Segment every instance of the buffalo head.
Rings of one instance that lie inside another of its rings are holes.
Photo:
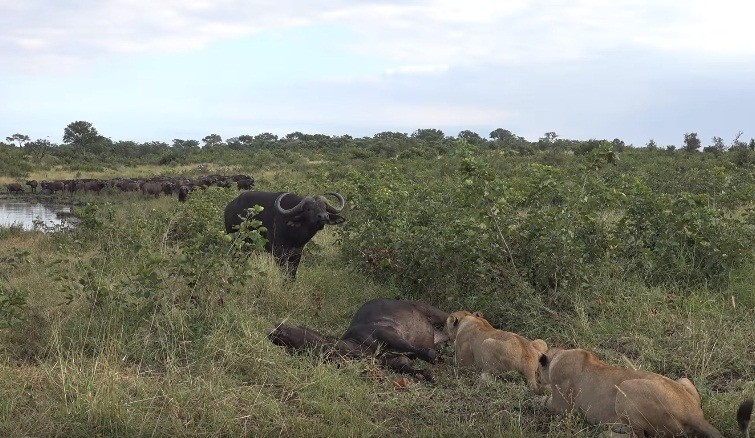
[[[279,214],[287,219],[286,224],[290,226],[298,227],[303,224],[307,224],[317,230],[322,230],[326,224],[331,225],[340,224],[346,220],[339,214],[343,209],[345,205],[345,199],[341,194],[333,192],[328,192],[323,195],[309,196],[304,197],[297,205],[289,209],[284,209],[281,205],[281,200],[291,193],[287,192],[279,195],[275,201],[275,207]],[[325,195],[331,195],[338,199],[340,205],[336,207],[329,204]]]

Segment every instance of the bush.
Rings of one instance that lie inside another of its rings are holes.
[[[8,287],[0,284],[0,329],[4,329],[16,326],[21,323],[26,319],[26,310],[28,293],[25,289]]]
[[[118,337],[118,356],[162,367],[169,363],[184,363],[192,359],[184,344],[189,343],[201,345],[217,323],[216,315],[226,295],[257,274],[259,269],[249,261],[249,252],[262,249],[264,242],[253,221],[233,238],[224,232],[222,219],[224,206],[236,193],[232,189],[210,188],[193,192],[186,204],[172,205],[170,209],[145,207],[144,211],[129,211],[128,221],[112,220],[120,211],[109,204],[98,205],[88,204],[77,210],[82,225],[74,231],[58,237],[60,248],[70,246],[72,251],[88,242],[95,242],[108,257],[95,257],[77,261],[74,267],[60,272],[58,278],[66,288],[68,305],[83,309],[63,327],[70,346],[81,345],[92,354],[98,354],[113,346],[113,337]]]
[[[567,305],[573,293],[593,286],[598,273],[638,276],[651,286],[672,282],[682,287],[708,286],[720,289],[726,287],[729,271],[752,260],[752,251],[745,245],[753,236],[753,221],[750,214],[742,214],[740,206],[751,202],[753,194],[727,176],[712,182],[710,178],[723,172],[716,168],[700,171],[688,185],[718,195],[657,192],[638,176],[620,172],[616,153],[604,142],[580,156],[565,157],[560,167],[534,163],[524,166],[509,165],[505,175],[493,169],[489,161],[473,147],[460,142],[452,155],[434,161],[437,166],[409,171],[399,162],[384,164],[374,173],[353,173],[350,178],[354,216],[343,230],[344,254],[378,277],[395,280],[410,290],[430,297],[441,292],[458,298],[468,295],[494,296],[505,300],[503,285],[512,283],[511,276],[524,280],[548,299]],[[721,193],[711,189],[711,184],[727,188]]]

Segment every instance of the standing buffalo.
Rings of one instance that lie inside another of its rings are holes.
[[[38,182],[35,180],[28,180],[30,181],[26,181],[26,185],[28,185],[31,187],[31,191],[32,193],[36,193],[37,185],[38,187]]]
[[[89,191],[95,192],[98,194],[107,186],[106,182],[98,180],[93,180],[91,181],[87,181],[82,184],[82,189],[83,187],[84,192],[91,192]]]
[[[153,195],[157,198],[163,191],[163,187],[162,183],[151,181],[147,181],[141,187],[143,195]]]
[[[340,214],[345,205],[345,198],[337,193],[325,193],[338,199],[340,205],[336,207],[330,205],[324,195],[300,197],[288,192],[272,192],[248,191],[241,194],[226,206],[224,215],[226,232],[231,233],[236,231],[241,223],[247,218],[248,209],[256,205],[263,207],[263,211],[254,217],[261,221],[263,227],[267,228],[265,249],[272,253],[279,265],[285,269],[290,278],[295,278],[304,245],[320,230],[326,225],[334,225],[346,221]]]
[[[241,179],[236,182],[238,190],[250,190],[254,184],[254,179],[252,178],[248,178],[244,179]]]
[[[62,181],[42,181],[41,183],[41,187],[46,190],[53,194],[58,191],[62,191],[65,187],[65,183]]]
[[[189,192],[190,192],[190,188],[189,187],[185,185],[181,185],[178,190],[177,194],[179,202],[183,202],[182,203],[187,201]]]
[[[24,190],[22,185],[18,183],[11,183],[7,184],[7,189],[9,193],[24,193]]]

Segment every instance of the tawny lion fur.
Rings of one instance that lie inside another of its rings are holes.
[[[537,377],[538,359],[541,354],[546,352],[547,346],[543,340],[539,339],[531,341],[517,334],[496,329],[477,311],[473,314],[467,311],[458,311],[449,315],[446,322],[446,330],[449,338],[454,344],[456,363],[461,366],[478,366],[482,371],[484,377],[488,374],[499,374],[509,371],[517,371],[526,378],[529,388],[539,394],[543,391]]]
[[[706,421],[701,406],[701,397],[690,379],[682,378],[676,381],[652,372],[628,369],[608,364],[598,359],[594,353],[580,349],[565,350],[551,347],[546,354],[540,357],[538,373],[542,384],[551,384],[552,394],[547,401],[547,407],[552,411],[564,413],[576,408],[580,409],[591,424],[626,425],[631,431],[630,436],[670,436],[689,435],[712,437],[722,437],[719,431]]]

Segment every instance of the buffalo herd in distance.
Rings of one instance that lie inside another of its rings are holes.
[[[326,225],[336,225],[346,221],[340,214],[347,203],[340,193],[328,192],[322,195],[309,195],[302,197],[289,192],[274,192],[252,191],[255,181],[253,177],[245,174],[230,175],[212,175],[199,177],[194,179],[158,177],[142,179],[74,179],[36,182],[32,180],[26,182],[32,194],[51,196],[61,194],[114,192],[137,193],[147,196],[176,195],[180,202],[186,202],[191,191],[215,186],[223,188],[235,187],[244,192],[227,204],[224,214],[225,229],[228,234],[239,232],[241,223],[248,220],[258,219],[265,230],[265,250],[272,254],[289,279],[295,279],[304,246]],[[8,193],[14,195],[27,193],[22,184],[15,182],[7,184]],[[249,217],[249,209],[255,206],[261,206],[263,210]],[[325,196],[331,196],[339,202],[334,205]]]
[[[136,192],[157,197],[161,195],[171,196],[176,195],[181,202],[185,202],[190,192],[195,189],[200,188],[204,189],[211,186],[215,186],[229,188],[235,186],[240,190],[250,190],[254,184],[254,178],[248,175],[239,174],[230,176],[222,175],[210,175],[192,179],[186,178],[179,178],[157,177],[141,179],[127,179],[123,178],[105,179],[93,179],[85,178],[64,180],[44,181],[29,180],[25,183],[33,194],[48,195],[82,193],[94,193],[99,194],[104,190],[124,192]],[[14,182],[6,185],[9,194],[23,194],[27,191],[21,183]]]
[[[340,214],[347,203],[340,193],[328,192],[322,195],[307,195],[302,197],[289,192],[274,192],[252,191],[255,181],[253,177],[245,174],[231,175],[212,175],[199,177],[194,179],[158,177],[142,179],[75,179],[38,182],[34,180],[26,181],[31,193],[49,196],[59,194],[90,193],[99,194],[104,191],[133,193],[138,192],[145,196],[176,195],[180,202],[186,202],[191,191],[215,186],[223,188],[235,187],[244,192],[227,204],[224,214],[225,231],[230,234],[238,232],[243,221],[258,219],[265,230],[264,235],[266,239],[265,250],[272,254],[289,279],[295,279],[304,246],[326,225],[336,225],[346,221]],[[27,192],[21,183],[14,182],[6,185],[9,194],[23,194]],[[249,209],[255,206],[263,207],[262,211],[250,217]],[[335,198],[338,202],[335,206],[328,201],[327,196]]]

